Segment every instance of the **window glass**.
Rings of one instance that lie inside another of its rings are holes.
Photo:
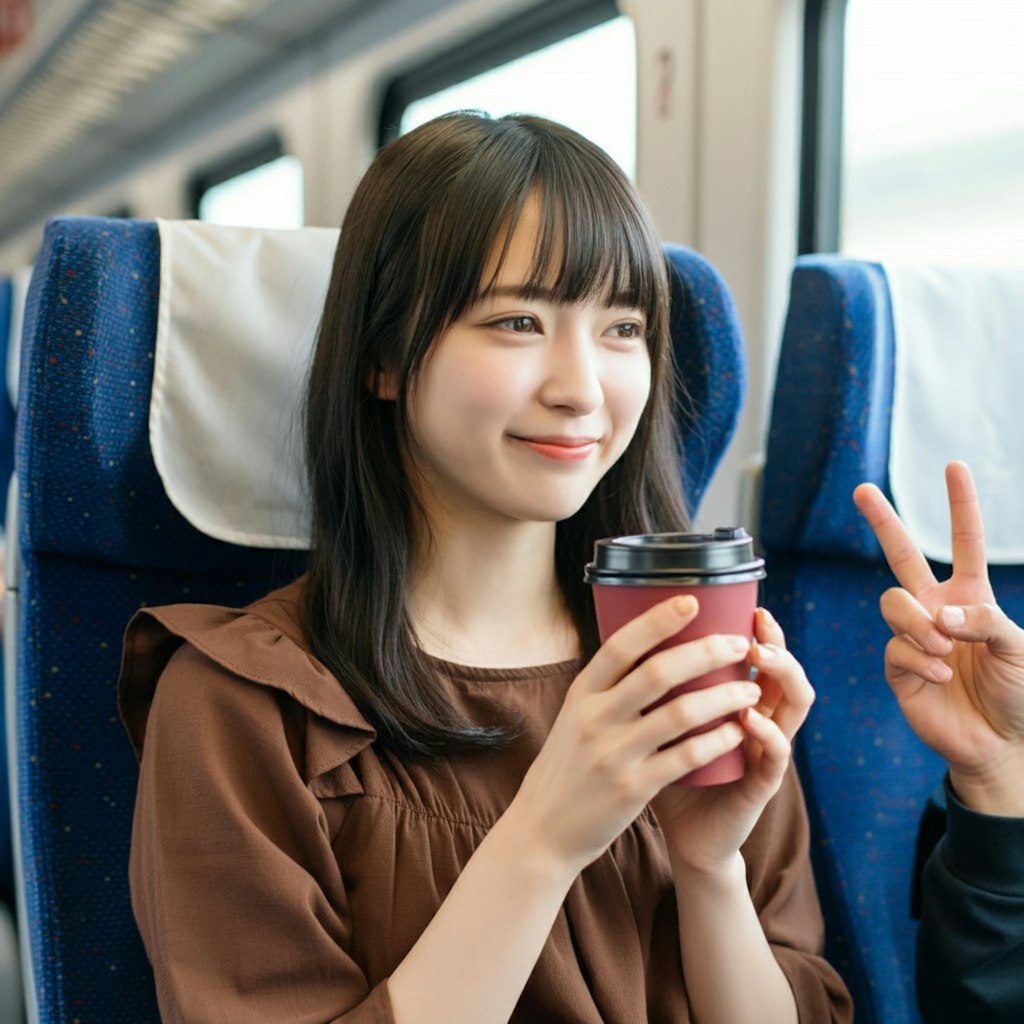
[[[292,228],[304,226],[304,182],[301,162],[295,157],[286,155],[262,164],[208,188],[201,195],[198,206],[199,219],[213,223],[257,227]]]
[[[848,0],[846,29],[841,237],[845,254],[877,258],[1004,263],[1024,260],[1024,25],[1024,4],[1017,0]]]
[[[635,177],[636,145],[636,51],[632,20],[623,15],[409,104],[403,113],[400,126],[401,134],[443,113],[461,109],[479,109],[495,117],[510,113],[533,113],[564,123],[595,142],[614,158],[631,178]]]

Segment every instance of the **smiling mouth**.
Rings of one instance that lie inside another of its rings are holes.
[[[537,454],[547,459],[563,462],[577,462],[586,460],[597,448],[597,440],[592,438],[534,438],[516,437],[515,439]]]

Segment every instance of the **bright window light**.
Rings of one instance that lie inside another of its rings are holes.
[[[636,146],[636,48],[632,20],[623,15],[414,102],[404,110],[399,130],[402,134],[442,113],[465,109],[481,110],[494,117],[512,113],[536,114],[563,123],[595,142],[617,161],[630,178],[635,178]]]
[[[944,262],[1024,263],[1024,60],[1020,54],[1024,30],[1024,4],[1017,0],[849,0],[846,25],[844,138],[841,219],[842,251],[856,257]]]
[[[211,187],[204,192],[199,203],[199,219],[213,223],[242,226],[278,228],[295,228],[303,226],[304,218],[303,171],[301,162],[294,156],[282,156]]]

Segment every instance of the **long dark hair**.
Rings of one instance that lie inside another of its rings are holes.
[[[362,179],[344,218],[309,379],[305,413],[305,441],[313,514],[312,544],[304,616],[313,652],[337,677],[377,731],[379,743],[408,759],[502,744],[503,731],[467,720],[438,684],[436,668],[417,646],[406,610],[406,594],[417,505],[401,454],[408,449],[407,395],[433,343],[487,286],[481,279],[489,254],[505,252],[527,199],[535,194],[541,209],[534,278],[526,287],[553,283],[554,301],[571,302],[598,294],[646,311],[652,372],[651,395],[629,447],[576,514],[556,525],[556,573],[587,657],[600,645],[591,598],[581,573],[596,538],[615,534],[680,529],[686,524],[674,411],[675,384],[668,332],[668,288],[665,261],[645,208],[633,185],[605,153],[573,130],[539,117],[516,115],[493,120],[471,112],[440,117],[385,146]],[[373,382],[384,372],[395,382],[396,400],[377,398]]]

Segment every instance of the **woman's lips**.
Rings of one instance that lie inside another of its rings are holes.
[[[545,438],[516,438],[527,447],[536,453],[544,457],[555,461],[570,462],[584,461],[596,450],[598,440],[591,438]]]

